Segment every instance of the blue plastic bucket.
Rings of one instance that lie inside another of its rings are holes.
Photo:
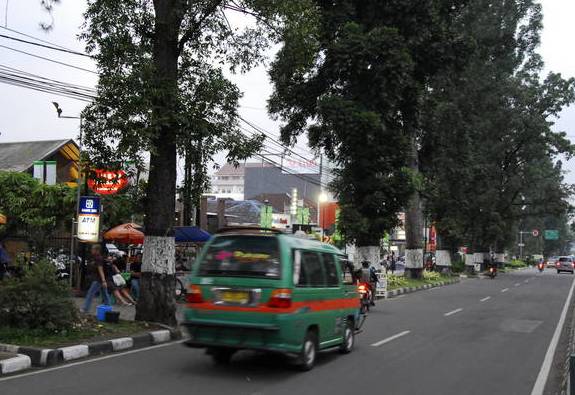
[[[112,311],[112,307],[108,305],[98,305],[96,310],[96,314],[97,320],[101,321],[105,321],[105,316],[107,311]]]

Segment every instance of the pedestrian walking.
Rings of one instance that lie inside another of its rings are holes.
[[[104,258],[102,254],[102,247],[99,245],[93,245],[91,249],[92,261],[88,266],[88,279],[91,280],[91,284],[86,294],[86,296],[82,310],[85,313],[89,313],[92,303],[93,298],[101,292],[103,299],[103,303],[107,305],[111,305],[110,294],[109,296],[104,270]]]
[[[394,273],[396,269],[396,263],[395,254],[393,250],[392,252],[390,266],[391,273],[394,274]]]

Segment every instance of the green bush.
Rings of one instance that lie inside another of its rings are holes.
[[[423,273],[423,278],[424,280],[433,281],[439,281],[441,277],[440,273],[436,272],[432,272],[424,270]]]
[[[517,268],[526,267],[527,265],[526,263],[521,260],[517,259],[514,259],[507,263],[505,265],[513,268]]]
[[[465,264],[463,260],[459,259],[457,259],[452,263],[451,270],[454,273],[461,273],[465,271]]]
[[[0,281],[0,327],[39,329],[50,331],[58,331],[72,328],[78,319],[78,312],[71,297],[69,289],[66,283],[57,280],[54,266],[49,261],[40,261],[25,271],[21,278],[11,278]]]
[[[407,285],[408,281],[402,276],[392,275],[388,275],[387,279],[388,285],[387,283],[388,288],[399,288],[404,287]]]

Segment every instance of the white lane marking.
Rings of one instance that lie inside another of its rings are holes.
[[[488,296],[479,300],[481,301],[479,302],[484,302],[492,298],[490,297],[492,296]]]
[[[501,292],[503,293],[508,291],[510,289],[508,288],[504,288],[506,289],[502,289]]]
[[[530,281],[528,279],[524,281],[524,283],[528,283]]]
[[[382,345],[392,341],[396,339],[406,335],[410,333],[410,330],[406,330],[395,335],[382,340],[375,343],[371,344],[371,346],[376,347],[378,347]]]
[[[573,280],[569,293],[566,300],[558,323],[550,343],[540,370],[536,381],[532,390],[531,395],[542,395],[547,381],[560,335],[562,331],[566,317],[567,312],[570,304],[575,286],[575,280]]]
[[[460,312],[464,310],[462,308],[458,308],[458,309],[445,313],[444,312],[444,316],[450,316],[452,315]]]
[[[3,378],[0,378],[0,382],[12,380],[46,373],[51,372],[57,370],[64,369],[80,365],[88,364],[96,362],[103,360],[121,357],[126,355],[131,354],[147,351],[159,348],[167,347],[182,343],[189,339],[183,339],[174,342],[166,343],[138,349],[124,352],[111,354],[97,358],[85,360],[58,366],[54,367],[17,375]]]
[[[520,283],[515,283],[514,286],[517,287],[521,285]]]

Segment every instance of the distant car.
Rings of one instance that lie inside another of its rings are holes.
[[[575,262],[572,256],[562,256],[557,260],[555,265],[558,273],[565,271],[565,272],[569,272],[573,274],[575,270]]]
[[[553,257],[549,257],[546,262],[546,266],[549,268],[550,267],[555,267],[557,260],[558,262],[559,257],[557,256],[551,256]]]

